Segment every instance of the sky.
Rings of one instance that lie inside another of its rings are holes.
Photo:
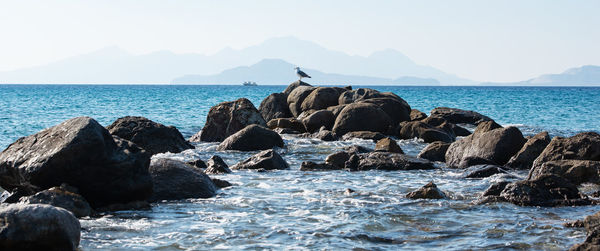
[[[226,47],[239,49],[258,44],[272,37],[291,36],[315,42],[329,49],[338,50],[349,54],[366,56],[376,51],[390,48],[400,51],[419,64],[428,65],[459,76],[479,81],[519,81],[547,73],[559,73],[569,68],[585,65],[600,65],[600,1],[507,0],[491,1],[482,0],[472,1],[425,0],[415,1],[365,1],[281,1],[238,1],[230,0],[210,1],[198,0],[142,1],[120,0],[116,1],[26,0],[0,0],[0,72],[45,64],[71,56],[83,54],[109,46],[117,46],[133,53],[140,54],[161,50],[168,50],[178,53],[193,53],[212,54]]]

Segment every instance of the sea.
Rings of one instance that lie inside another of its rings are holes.
[[[353,144],[374,148],[373,141],[359,139],[330,142],[284,135],[285,148],[278,150],[291,167],[287,170],[265,172],[241,171],[214,177],[229,181],[234,185],[220,190],[215,198],[156,202],[150,209],[111,212],[81,219],[81,250],[302,250],[466,250],[504,250],[508,249],[531,250],[564,250],[585,239],[584,229],[564,227],[564,223],[583,218],[600,210],[600,206],[560,207],[553,208],[523,207],[505,203],[478,205],[473,203],[490,184],[500,180],[517,180],[526,177],[527,171],[519,171],[506,175],[497,175],[483,179],[464,179],[461,170],[447,169],[443,163],[436,163],[436,170],[349,172],[345,171],[305,172],[298,170],[303,161],[323,162],[327,155]],[[252,101],[256,107],[271,93],[283,91],[286,86],[150,85],[0,85],[0,150],[16,140],[77,116],[90,116],[106,126],[122,116],[143,116],[160,123],[177,127],[186,138],[203,128],[210,106],[244,97]],[[376,90],[392,92],[406,100],[413,108],[427,113],[436,107],[445,106],[477,111],[492,118],[504,126],[516,126],[527,136],[547,130],[551,136],[570,136],[585,131],[600,131],[600,88],[594,87],[367,86]],[[205,160],[219,154],[230,166],[249,157],[257,152],[218,152],[215,143],[197,143],[194,149],[175,154],[171,153],[158,154],[152,157],[188,160],[200,158]],[[405,198],[405,194],[431,181],[449,196],[441,200],[411,200]],[[427,145],[419,139],[396,140],[407,154],[415,155]],[[590,184],[579,188],[586,194],[599,188]],[[347,189],[357,191],[348,194]]]

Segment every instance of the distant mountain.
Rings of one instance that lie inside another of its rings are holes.
[[[486,85],[508,85],[531,86],[596,86],[600,85],[600,66],[587,65],[582,67],[572,68],[567,70],[559,74],[545,74],[535,78],[519,82],[501,83],[482,83]]]
[[[251,66],[238,67],[226,70],[218,74],[210,75],[187,75],[177,78],[172,81],[173,84],[240,84],[246,81],[251,81],[266,85],[285,85],[297,80],[294,69],[294,65],[283,60],[279,59],[265,59]],[[413,77],[405,77],[394,79],[372,77],[353,75],[349,75],[326,73],[320,71],[307,68],[303,69],[306,73],[311,75],[312,79],[303,79],[307,82],[316,82],[317,84],[334,85],[439,85],[438,80]]]
[[[457,77],[428,66],[418,65],[401,53],[393,50],[385,50],[374,53],[367,57],[349,55],[342,52],[326,49],[315,43],[290,37],[269,39],[258,45],[239,50],[229,48],[220,51],[213,55],[191,54],[176,54],[169,51],[160,51],[142,55],[134,55],[115,47],[109,47],[87,54],[72,57],[49,64],[6,72],[0,72],[0,83],[168,83],[173,79],[187,74],[202,75],[213,75],[235,67],[252,65],[266,58],[274,58],[281,59],[299,66],[342,75],[363,76],[369,76],[374,78],[393,79],[411,77],[436,79],[443,84],[475,84],[475,82]],[[290,74],[287,70],[281,74]],[[278,74],[271,70],[270,74]],[[294,77],[293,73],[290,78]]]

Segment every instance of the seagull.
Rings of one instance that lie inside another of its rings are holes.
[[[306,77],[307,78],[311,78],[311,77],[302,71],[301,71],[299,67],[295,67],[296,73],[298,77],[299,75],[299,81],[301,81],[301,79]]]

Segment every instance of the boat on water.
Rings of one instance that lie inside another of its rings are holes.
[[[242,85],[245,86],[257,86],[257,83],[256,82],[246,81],[247,82],[243,82]]]

